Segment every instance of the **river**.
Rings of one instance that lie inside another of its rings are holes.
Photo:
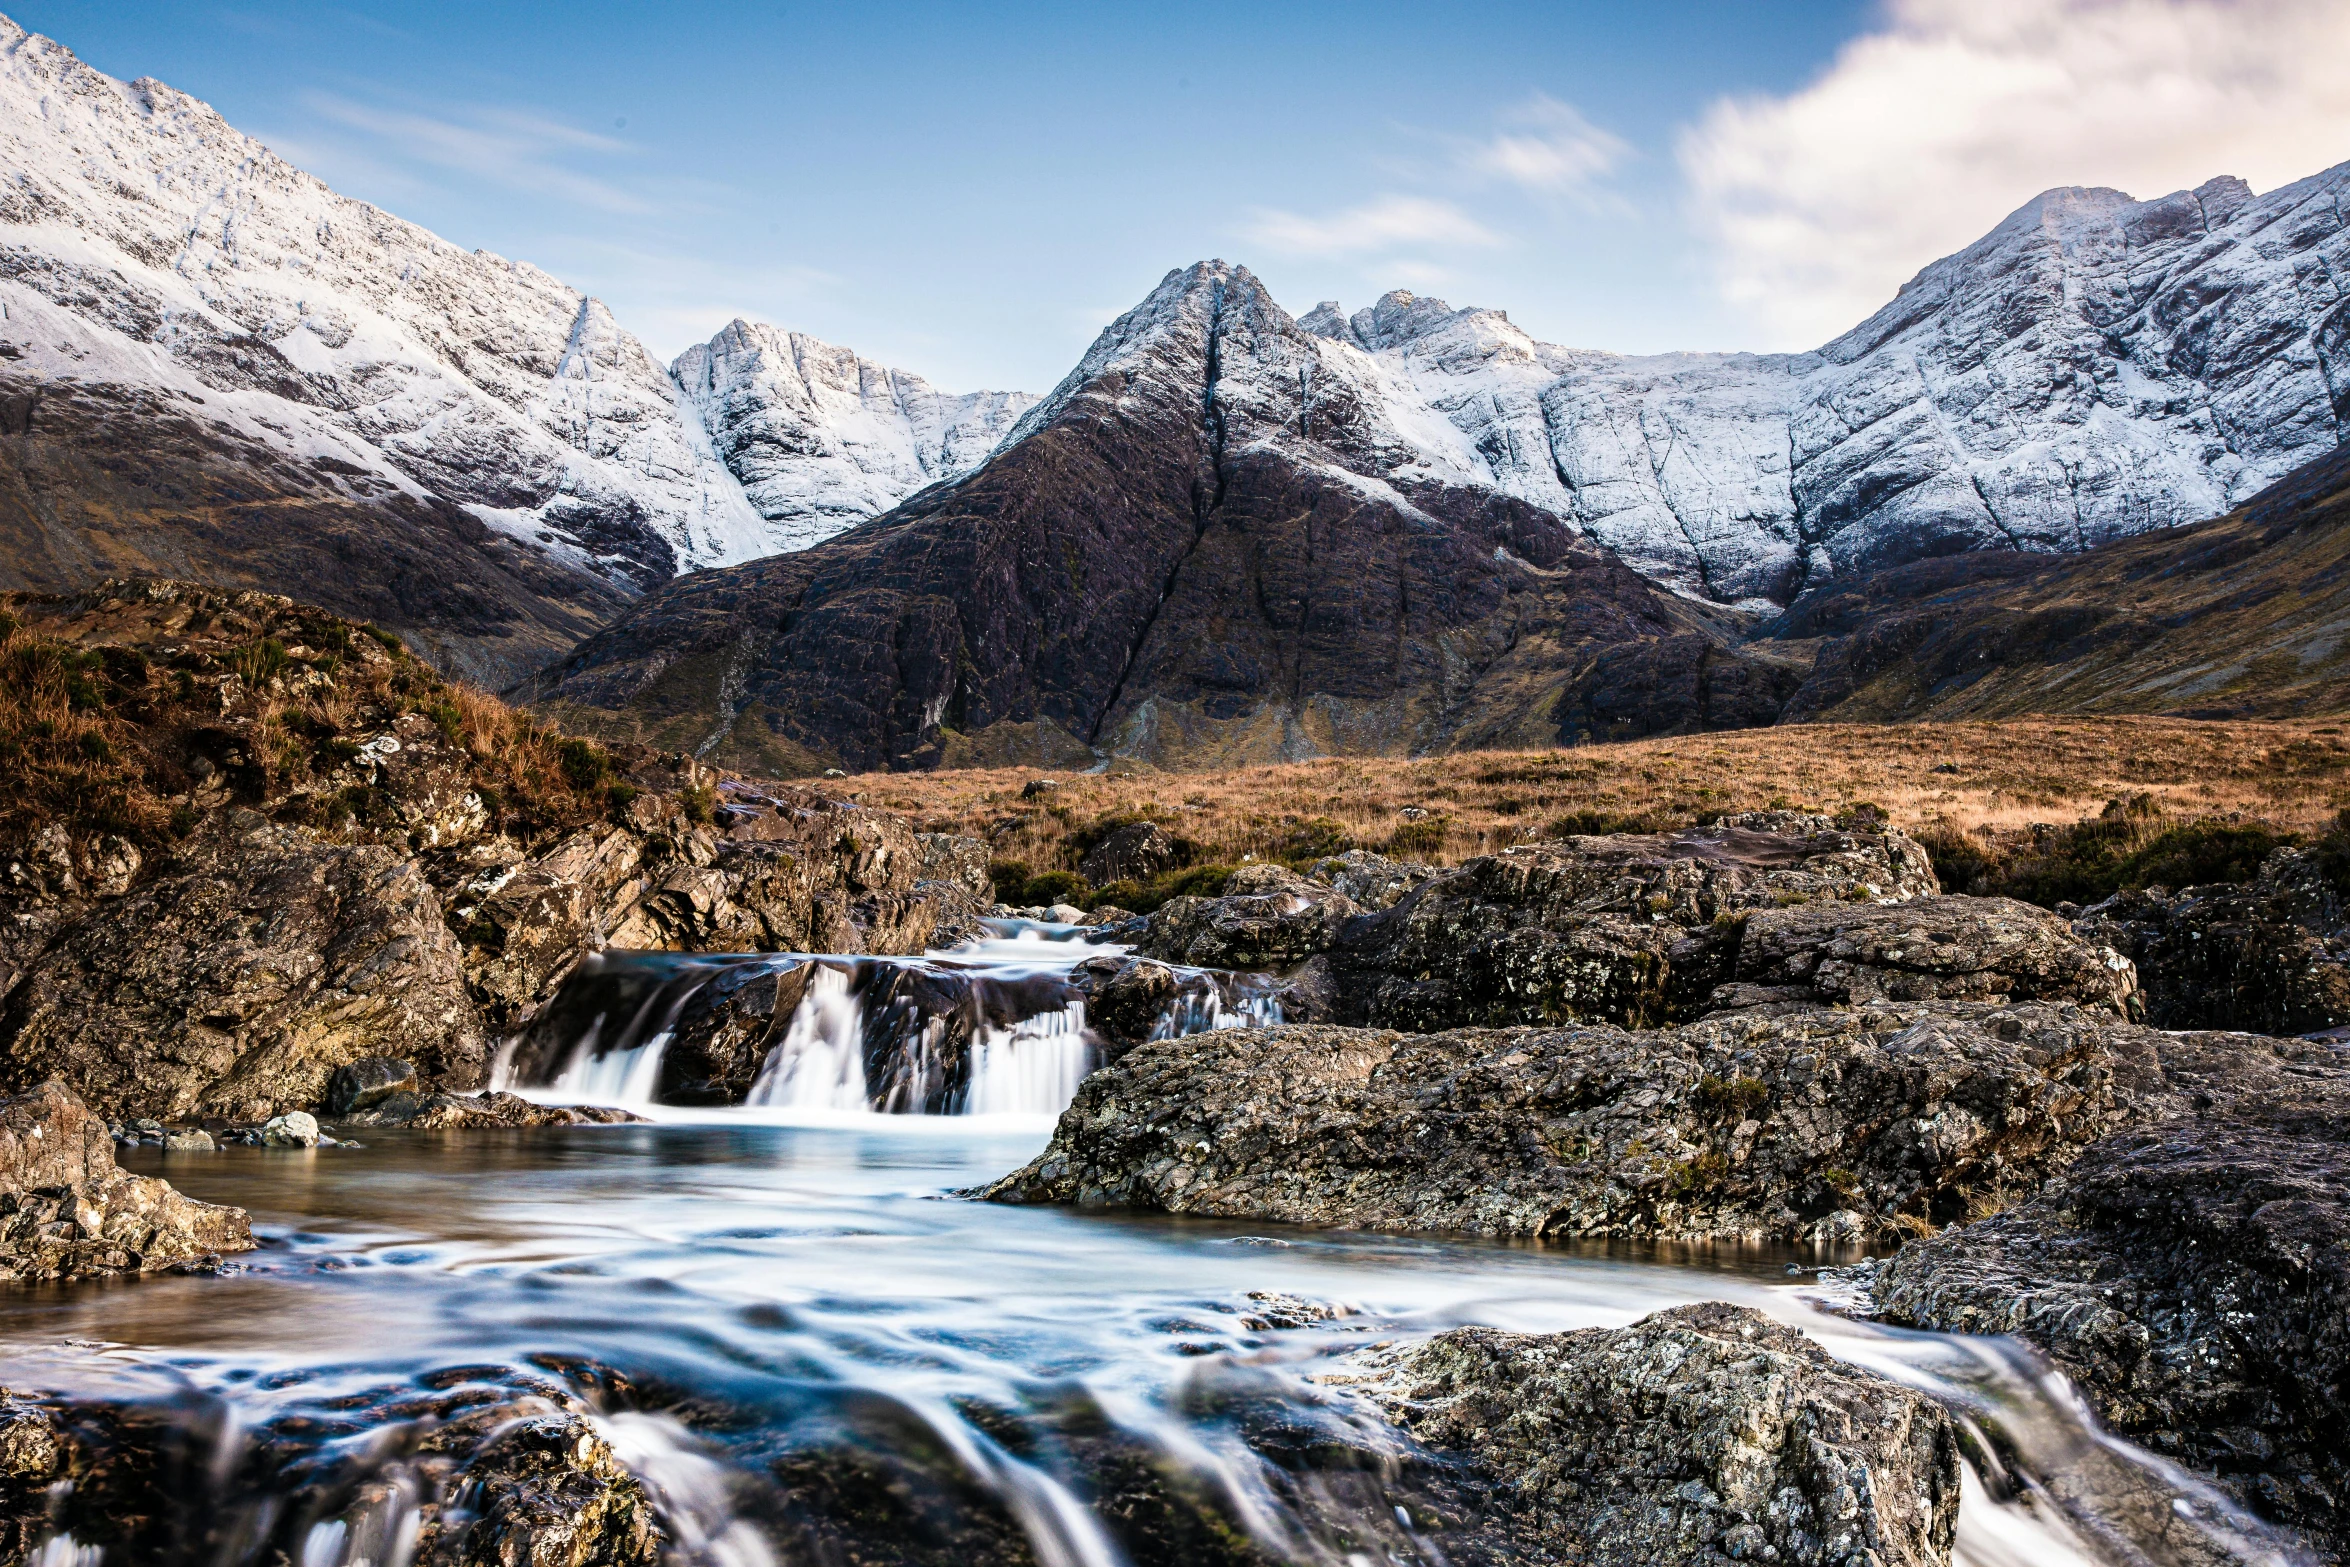
[[[819,1104],[649,1110],[653,1124],[460,1133],[368,1132],[359,1147],[125,1153],[125,1165],[250,1212],[264,1245],[224,1275],[12,1291],[0,1304],[9,1385],[146,1401],[181,1422],[204,1459],[188,1472],[256,1540],[301,1505],[296,1478],[256,1480],[238,1457],[248,1434],[299,1413],[343,1462],[365,1463],[367,1434],[341,1417],[459,1375],[592,1363],[664,1392],[659,1400],[610,1401],[601,1423],[677,1524],[677,1560],[746,1567],[797,1560],[776,1525],[778,1457],[805,1445],[853,1443],[934,1480],[937,1506],[997,1509],[1044,1564],[1113,1567],[1123,1559],[1055,1440],[1074,1405],[1215,1496],[1223,1513],[1278,1557],[1345,1564],[1328,1518],[1301,1515],[1293,1491],[1240,1438],[1231,1390],[1293,1405],[1300,1419],[1349,1426],[1349,1406],[1314,1377],[1362,1346],[1472,1323],[1536,1332],[1623,1324],[1667,1305],[1712,1298],[1749,1303],[1804,1328],[1837,1354],[1947,1398],[2007,1461],[1968,1480],[1957,1557],[1973,1566],[2179,1560],[2179,1535],[2254,1562],[2289,1559],[2213,1494],[2093,1430],[2066,1388],[2015,1345],[1891,1331],[1826,1311],[1814,1254],[1769,1249],[1509,1245],[979,1204],[953,1194],[1017,1167],[1050,1136],[1048,1113],[889,1115]],[[301,1567],[379,1567],[397,1555],[398,1517],[370,1533],[322,1523],[303,1535]],[[68,1541],[51,1541],[44,1567],[98,1561]],[[1040,1050],[1066,1050],[1065,1030],[1029,1034]],[[1058,1068],[1006,1081],[1059,1083]]]

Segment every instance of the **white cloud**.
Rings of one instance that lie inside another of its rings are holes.
[[[1720,100],[1682,138],[1679,153],[1697,223],[1718,248],[1723,293],[1783,347],[1811,347],[1865,318],[1923,265],[1970,242],[2042,189],[2108,185],[2147,199],[2232,173],[2264,191],[2350,157],[2350,7],[2341,0],[1890,0],[1884,26],[1846,45],[1823,76],[1789,97]]]
[[[1503,180],[1544,195],[1581,194],[1614,170],[1632,150],[1626,142],[1591,123],[1572,106],[1538,93],[1504,118],[1505,128],[1485,141],[1463,143],[1460,149],[1460,164],[1471,172]]]
[[[1246,232],[1248,239],[1293,256],[1342,257],[1381,255],[1408,248],[1490,247],[1501,243],[1500,237],[1448,202],[1392,193],[1330,216],[1318,218],[1276,209],[1259,209]]]
[[[333,94],[313,91],[301,95],[305,106],[324,119],[370,137],[368,151],[380,161],[418,163],[477,178],[515,190],[552,195],[607,212],[642,214],[654,210],[653,205],[617,184],[565,165],[565,157],[621,154],[630,149],[622,140],[537,115],[500,108],[477,108],[448,113],[427,113],[365,104]]]

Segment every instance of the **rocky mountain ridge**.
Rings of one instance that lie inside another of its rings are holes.
[[[679,361],[695,388],[653,358],[602,304],[526,263],[462,249],[299,171],[195,98],[152,79],[117,82],[55,42],[0,20],[0,438],[9,440],[0,587],[79,589],[110,573],[193,571],[221,584],[296,591],[415,634],[444,666],[501,686],[566,646],[632,594],[683,571],[790,549],[871,513],[983,454],[1024,401],[1015,393],[943,398],[917,379],[794,335],[798,362],[819,365],[788,417],[765,368],[726,346],[772,330],[738,325]]]

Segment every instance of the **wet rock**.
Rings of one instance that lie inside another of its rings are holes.
[[[1067,925],[1078,925],[1085,922],[1086,914],[1084,910],[1076,906],[1064,903],[1055,903],[1044,908],[1043,913],[1045,919],[1052,923]]]
[[[1071,1203],[1398,1230],[1457,1230],[1504,1236],[1732,1236],[1828,1242],[1911,1235],[2015,1203],[2106,1132],[2189,1113],[2189,1102],[2165,1080],[2166,1063],[2190,1048],[2232,1058],[2248,1084],[2277,1073],[2264,1041],[2164,1034],[2079,1006],[1930,1003],[1712,1017],[1668,1030],[1508,1028],[1423,1035],[1314,1026],[1218,1031],[1144,1044],[1086,1080],[1042,1155],[983,1191],[995,1201]]]
[[[1183,896],[1171,899],[1152,914],[1141,950],[1150,957],[1198,967],[1257,969],[1290,964],[1332,946],[1345,922],[1361,912],[1344,894],[1274,864],[1250,864],[1234,872],[1222,897]]]
[[[204,1264],[222,1253],[250,1250],[254,1242],[243,1210],[193,1201],[160,1179],[129,1174],[115,1166],[112,1140],[104,1122],[59,1082],[51,1081],[26,1094],[0,1099],[0,1278],[58,1280]]]
[[[2262,1517],[2306,1530],[2326,1551],[2350,1555],[2350,1236],[2350,1062],[2324,1044],[2189,1034],[2163,1050],[2164,1073],[2190,1105],[2186,1115],[2118,1133],[2092,1146],[2047,1188],[2015,1208],[1904,1248],[1875,1270],[1869,1294],[1887,1318],[1941,1331],[2015,1334],[2042,1349],[2081,1389],[2111,1428],[2163,1455],[2215,1476]]]
[[[259,1129],[259,1141],[262,1146],[284,1148],[317,1146],[321,1139],[320,1129],[316,1120],[307,1113],[296,1111],[272,1118]]]
[[[1314,862],[1305,873],[1311,878],[1329,884],[1364,911],[1375,912],[1390,908],[1415,888],[1442,873],[1440,868],[1418,862],[1393,860],[1368,850],[1355,849]]]
[[[1099,887],[1118,881],[1145,881],[1175,866],[1178,854],[1174,842],[1157,824],[1146,821],[1119,826],[1094,845],[1079,862],[1079,873]]]
[[[646,1117],[614,1107],[586,1105],[541,1105],[510,1093],[492,1091],[474,1095],[436,1094],[424,1098],[397,1094],[373,1109],[348,1118],[346,1127],[401,1127],[432,1131],[628,1123],[644,1122]]]
[[[1837,1567],[1942,1567],[1950,1558],[1960,1497],[1960,1452],[1950,1416],[1926,1396],[1842,1364],[1804,1336],[1748,1308],[1706,1302],[1657,1313],[1625,1328],[1533,1336],[1479,1328],[1453,1330],[1409,1349],[1357,1356],[1357,1387],[1422,1443],[1490,1475],[1540,1553],[1597,1567],[1752,1560]]]
[[[1766,988],[1775,1000],[1802,998],[1836,1006],[1881,1000],[2066,1001],[2126,1014],[2137,989],[2134,965],[2108,947],[2089,944],[2053,913],[2009,899],[1935,895],[1888,905],[1822,904],[1756,911],[1745,918],[1735,949],[1737,984]]]
[[[652,1567],[660,1558],[662,1535],[646,1488],[618,1461],[610,1445],[582,1415],[566,1412],[521,1419],[500,1431],[460,1470],[456,1484],[465,1509],[443,1513],[442,1536],[431,1559],[460,1567],[538,1567],[541,1563],[575,1567]]]
[[[1092,990],[1086,1008],[1087,1023],[1104,1041],[1111,1060],[1147,1039],[1178,995],[1182,984],[1172,969],[1149,959],[1133,959],[1116,968],[1112,976]]]
[[[2275,1035],[2314,1033],[2350,1024],[2350,912],[2310,851],[2285,847],[2270,854],[2252,883],[2191,887],[2175,893],[2158,888],[2124,892],[2080,914],[2075,928],[2085,939],[2112,947],[2135,962],[2144,988],[2148,1020],[2169,1028],[2228,1028]]]
[[[227,1560],[415,1562],[422,1567],[652,1567],[673,1534],[652,1491],[623,1464],[597,1420],[592,1400],[627,1399],[631,1384],[607,1368],[536,1356],[568,1373],[491,1365],[440,1367],[361,1389],[335,1387],[238,1431],[239,1441],[221,1450],[218,1406],[132,1381],[118,1394],[0,1392],[0,1545],[63,1536],[105,1560],[185,1567]]]
[[[375,1107],[398,1093],[416,1093],[419,1078],[413,1061],[373,1056],[339,1067],[329,1082],[323,1106],[329,1115],[339,1117]]]
[[[209,1153],[217,1151],[215,1142],[209,1132],[199,1128],[180,1132],[167,1133],[163,1141],[163,1146],[167,1152],[189,1153]]]

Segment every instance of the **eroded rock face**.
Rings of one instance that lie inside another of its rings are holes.
[[[1946,1332],[2017,1334],[2047,1352],[2119,1433],[2219,1479],[2267,1519],[2302,1528],[2335,1553],[2350,1549],[2350,1427],[2343,1396],[2350,1369],[2350,1060],[2324,1044],[2190,1035],[2163,1047],[2164,1073],[2191,1108],[2180,1118],[2124,1131],[2095,1144],[2045,1190],[2016,1208],[1903,1248],[1876,1270],[1868,1292],[1890,1319]]]
[[[1137,957],[1120,966],[1092,989],[1087,1002],[1086,1023],[1111,1046],[1111,1060],[1147,1039],[1180,991],[1180,980],[1173,970],[1158,962]]]
[[[1125,880],[1145,881],[1176,864],[1176,850],[1173,840],[1153,822],[1129,823],[1110,832],[1086,854],[1079,864],[1079,873],[1098,886]]]
[[[0,1279],[63,1280],[199,1264],[221,1253],[250,1250],[254,1244],[244,1211],[190,1200],[161,1179],[133,1175],[116,1168],[108,1125],[60,1083],[52,1080],[21,1096],[0,1098]]]
[[[2086,939],[2113,947],[2136,962],[2145,986],[2148,1020],[2169,1028],[2227,1028],[2279,1035],[2313,1033],[2350,1025],[2350,914],[2313,854],[2296,847],[2272,852],[2251,883],[2124,892],[2082,913],[2075,927]]]
[[[97,901],[51,944],[10,999],[0,1028],[8,1037],[8,1080],[20,1084],[60,1075],[105,1115],[217,1116],[249,1121],[320,1101],[337,1067],[386,1052],[417,1061],[436,1079],[477,1082],[485,1059],[481,1018],[465,984],[460,946],[420,865],[386,846],[329,844],[247,813],[194,842],[167,870],[125,897]]]
[[[1961,1491],[1958,1444],[1948,1413],[1923,1395],[1843,1365],[1805,1337],[1749,1308],[1707,1302],[1656,1313],[1626,1328],[1531,1336],[1481,1328],[1457,1329],[1400,1352],[1358,1357],[1371,1375],[1356,1385],[1419,1441],[1492,1475],[1534,1545],[1593,1567],[1751,1560],[1842,1567],[1939,1567],[1949,1561]]]
[[[1764,811],[1673,834],[1580,837],[1519,847],[1441,872],[1364,855],[1321,862],[1310,880],[1270,867],[1246,867],[1222,899],[1173,899],[1153,916],[1141,950],[1174,961],[1216,966],[1289,968],[1305,1017],[1422,1031],[1465,1026],[1602,1021],[1652,1027],[1696,1015],[1713,1005],[1715,988],[1741,979],[1742,937],[1755,918],[1777,934],[1764,970],[1803,967],[1802,989],[1788,990],[1791,973],[1767,981],[1790,999],[1837,1001],[1876,995],[2047,996],[2104,1000],[2115,987],[2092,952],[2049,918],[1986,903],[1970,921],[1967,900],[1937,900],[1939,940],[1869,945],[1866,930],[1911,928],[1879,905],[1901,905],[1939,890],[1924,850],[1878,820],[1841,827],[1826,817]],[[2033,971],[2063,969],[2076,983],[2013,982],[1986,954],[2008,955],[2017,932],[2030,932]],[[1373,899],[1367,916],[1347,888]],[[1907,961],[1911,978],[1890,978]]]
[[[2180,1113],[2185,1105],[2161,1077],[2173,1037],[2079,1006],[1931,1004],[1721,1015],[1669,1030],[1511,1028],[1422,1035],[1304,1025],[1214,1032],[1145,1044],[1086,1080],[1043,1154],[983,1192],[991,1200],[1159,1208],[1165,1211],[1401,1230],[1459,1230],[1499,1236],[1735,1236],[1830,1241],[1916,1233],[2017,1201],[2106,1131]],[[2273,1068],[2261,1043],[2214,1036],[2213,1052],[2238,1054],[2248,1081]]]

